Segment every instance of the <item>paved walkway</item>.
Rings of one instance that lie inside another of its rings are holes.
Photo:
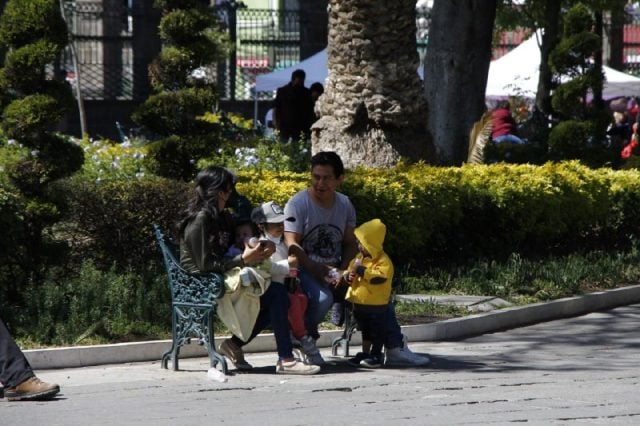
[[[413,351],[430,353],[434,362],[429,368],[364,370],[352,368],[342,359],[334,359],[321,375],[307,377],[273,375],[274,354],[249,354],[248,360],[259,368],[251,374],[232,374],[226,384],[207,380],[208,363],[205,358],[183,359],[180,372],[163,370],[154,362],[40,371],[41,378],[60,383],[63,392],[55,401],[30,403],[0,401],[0,424],[41,425],[192,425],[225,423],[234,425],[385,424],[505,424],[519,422],[534,424],[638,424],[640,420],[640,304],[569,319],[563,319],[453,342],[413,342]]]

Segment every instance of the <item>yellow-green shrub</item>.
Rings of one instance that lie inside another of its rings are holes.
[[[572,250],[586,243],[615,244],[640,233],[640,229],[631,219],[640,206],[640,173],[636,171],[613,171],[609,169],[590,169],[575,162],[549,163],[542,166],[497,164],[477,166],[469,165],[459,168],[442,168],[423,165],[402,166],[392,169],[360,169],[348,173],[340,190],[350,197],[356,209],[359,224],[374,217],[380,217],[388,226],[386,249],[402,262],[421,262],[445,257],[449,258],[463,256],[486,257],[507,255],[512,252],[537,253],[554,248]],[[238,189],[255,204],[269,199],[284,204],[291,195],[308,185],[308,173],[240,172]]]

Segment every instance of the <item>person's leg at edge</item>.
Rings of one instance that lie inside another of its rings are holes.
[[[318,325],[322,322],[333,303],[333,294],[331,289],[322,283],[318,283],[312,275],[303,269],[300,269],[298,277],[300,280],[303,290],[307,296],[308,302],[306,317],[306,327],[309,334],[316,339],[319,338]]]
[[[35,375],[28,361],[10,334],[3,321],[0,318],[0,381],[3,385],[5,389],[16,386]]]
[[[60,389],[58,385],[44,382],[37,378],[24,354],[15,342],[1,318],[0,321],[0,381],[4,389],[4,397],[10,400],[16,401],[21,400],[40,400],[49,399],[59,393]]]

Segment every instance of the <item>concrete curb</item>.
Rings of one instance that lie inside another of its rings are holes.
[[[640,303],[640,284],[616,289],[552,301],[494,311],[422,325],[403,326],[402,330],[410,341],[433,341],[452,340],[519,327],[562,318],[576,316],[626,305]],[[159,361],[163,353],[170,350],[171,340],[156,341],[32,350],[25,351],[25,355],[34,369],[71,368],[95,365],[150,361]],[[272,334],[264,334],[257,337],[245,347],[245,352],[262,352],[275,351],[275,342]],[[191,344],[181,348],[180,358],[199,357],[206,357],[206,351],[202,346]],[[340,330],[322,332],[317,346],[330,347],[332,340],[342,334]],[[360,344],[360,334],[356,333],[351,342],[355,345]],[[218,337],[216,344],[225,337]]]

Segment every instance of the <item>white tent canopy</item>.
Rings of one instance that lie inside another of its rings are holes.
[[[328,75],[327,54],[327,50],[325,49],[299,63],[287,68],[256,76],[255,92],[259,92],[272,91],[288,83],[291,79],[292,72],[298,69],[304,70],[306,74],[305,83],[307,87],[316,82],[318,82],[324,85]],[[420,66],[417,71],[421,78],[423,71]]]
[[[536,36],[536,34],[499,59],[491,61],[485,95],[487,99],[505,98],[509,96],[523,96],[529,98],[535,98],[539,77],[539,70],[541,55]],[[303,69],[306,74],[305,85],[309,86],[317,81],[324,85],[328,75],[327,52],[325,49],[291,67],[256,76],[254,114],[257,121],[257,93],[276,90],[290,81],[292,72],[297,69]],[[640,78],[603,66],[606,81],[603,88],[603,98],[608,99],[624,96],[640,96]],[[422,79],[423,70],[421,66],[417,72]]]
[[[318,82],[324,85],[328,73],[327,60],[327,51],[325,49],[291,67],[256,76],[255,92],[259,92],[272,91],[288,83],[291,79],[292,72],[298,69],[304,70],[306,74],[305,83],[306,86]]]
[[[486,93],[486,98],[502,98],[510,96],[522,96],[532,98],[536,95],[539,76],[539,70],[541,55],[536,36],[536,34],[505,55],[490,64]],[[606,80],[603,87],[603,98],[610,99],[622,96],[640,96],[640,78],[603,66],[603,70]]]

